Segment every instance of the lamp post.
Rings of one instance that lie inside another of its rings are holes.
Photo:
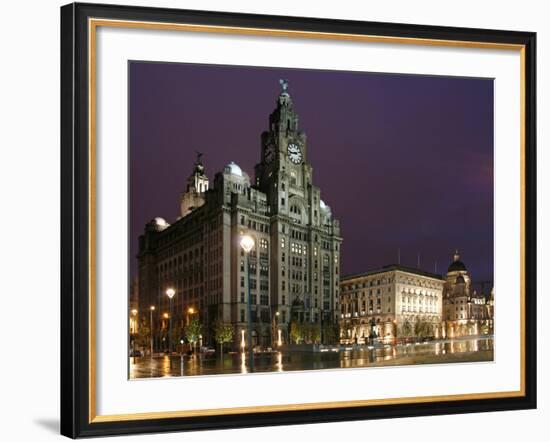
[[[194,308],[195,307],[190,307],[187,309],[186,320],[186,326],[189,327],[190,323],[190,322],[193,318],[193,316],[196,312]],[[196,341],[194,340],[192,341],[193,355],[195,355],[196,351]]]
[[[186,315],[186,325],[188,326],[190,323],[190,316],[192,319],[192,315],[195,313],[195,309],[193,307],[189,307],[187,310]]]
[[[151,358],[153,358],[154,344],[153,324],[153,311],[155,310],[155,306],[153,305],[151,306],[150,307],[150,346]]]
[[[277,344],[279,348],[281,344],[281,340],[280,331],[278,327],[279,319],[279,315],[280,315],[279,311],[275,311],[275,316],[273,321],[274,323],[272,329],[272,345],[274,346],[275,337],[275,333],[279,334],[278,335]]]
[[[248,319],[247,323],[248,327],[248,346],[250,366],[250,370],[253,371],[253,367],[254,361],[253,357],[252,338],[251,303],[250,270],[250,260],[249,253],[254,248],[255,242],[252,236],[248,235],[243,235],[240,241],[240,245],[246,256],[246,266],[248,278],[248,301],[247,305],[248,309]]]
[[[181,376],[183,376],[184,372],[184,365],[183,352],[183,348],[184,340],[182,339],[180,339],[180,366]]]
[[[324,344],[325,342],[324,329],[324,310],[321,310],[320,321],[320,340],[321,344]]]
[[[133,318],[132,322],[133,326],[131,331],[133,332],[132,349],[133,361],[135,365],[136,359],[135,345],[137,329],[136,318],[138,312],[137,309],[132,309],[131,313],[132,313]]]
[[[169,288],[166,290],[166,294],[169,298],[169,307],[170,311],[169,320],[169,333],[168,346],[169,354],[170,368],[172,368],[171,350],[172,338],[172,315],[173,317],[172,308],[172,298],[173,298],[175,294],[175,290],[173,288]]]

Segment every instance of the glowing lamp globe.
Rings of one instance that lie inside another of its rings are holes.
[[[243,235],[241,239],[240,244],[241,248],[246,252],[244,253],[249,253],[252,249],[254,246],[254,239],[249,235]]]

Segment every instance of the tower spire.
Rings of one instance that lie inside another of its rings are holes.
[[[205,201],[205,194],[209,187],[209,180],[205,173],[205,169],[202,160],[203,153],[196,151],[196,160],[193,166],[193,170],[187,181],[186,191],[180,196],[180,205],[181,217],[185,216],[193,210],[203,205]]]
[[[289,96],[288,91],[287,93],[288,87],[288,80],[284,79],[280,79],[279,82],[281,86],[281,96]]]

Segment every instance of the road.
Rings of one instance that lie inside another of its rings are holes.
[[[437,342],[369,348],[365,346],[334,352],[279,352],[255,354],[253,371],[250,367],[247,354],[237,353],[224,354],[223,359],[215,354],[188,356],[172,356],[171,365],[168,356],[150,358],[146,357],[130,358],[129,369],[131,379],[176,376],[186,376],[224,374],[239,374],[253,372],[281,372],[301,370],[367,367],[401,365],[493,361],[493,337],[478,337],[476,338],[460,339]]]

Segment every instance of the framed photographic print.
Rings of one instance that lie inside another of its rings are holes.
[[[70,437],[225,428],[536,408],[535,33],[86,4],[71,4],[61,8],[62,289],[61,432]]]

